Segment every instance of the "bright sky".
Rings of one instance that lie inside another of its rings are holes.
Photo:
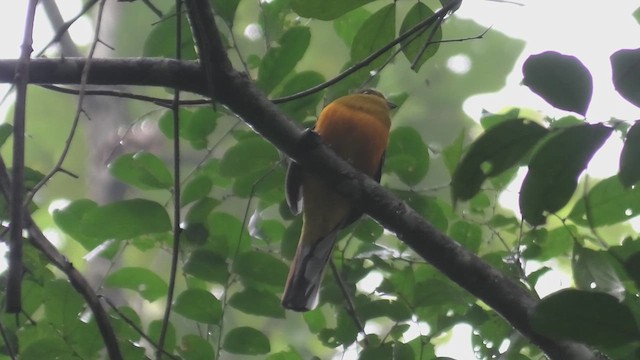
[[[522,64],[529,55],[551,50],[578,57],[590,70],[593,76],[595,89],[587,119],[592,122],[606,121],[611,117],[627,120],[640,118],[638,109],[624,100],[612,89],[609,56],[618,49],[640,47],[640,26],[631,15],[640,4],[635,0],[514,0],[517,4],[495,0],[465,0],[457,15],[461,17],[471,19],[496,31],[504,32],[510,36],[527,40],[526,48],[516,64],[514,72],[507,78],[507,86],[498,93],[478,95],[471,98],[463,105],[467,114],[473,118],[479,118],[482,109],[496,112],[510,106],[519,106],[538,110],[549,116],[562,116],[567,113],[554,109],[526,88],[520,85]],[[0,22],[4,34],[0,39],[0,58],[18,58],[26,1],[1,1],[0,6]],[[452,340],[439,348],[438,355],[464,360],[474,358],[470,343],[471,327],[459,324]],[[610,141],[590,164],[590,174],[601,178],[617,172],[617,160],[621,145],[620,141]],[[72,37],[79,43],[87,43],[91,36],[91,24],[87,21],[81,21],[70,29]],[[52,33],[48,24],[40,22],[35,31],[35,50],[40,49],[50,38]],[[80,0],[65,0],[56,2],[66,18],[79,13]],[[505,196],[500,200],[504,205],[517,210],[517,198]],[[567,279],[557,278],[549,279],[551,288],[566,285]],[[6,86],[0,84],[0,94],[4,93]],[[513,187],[515,194],[520,186],[516,183]],[[36,20],[42,20],[44,15],[40,12]],[[0,116],[4,118],[4,111],[0,107]],[[2,269],[4,260],[0,260],[0,269]]]

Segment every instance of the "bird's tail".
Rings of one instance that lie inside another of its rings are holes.
[[[328,261],[337,238],[338,227],[320,239],[313,241],[305,241],[304,233],[299,244],[291,266],[282,299],[282,304],[285,308],[296,311],[307,311],[315,308],[318,302],[318,295],[320,287]]]

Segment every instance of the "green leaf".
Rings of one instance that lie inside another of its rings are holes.
[[[164,349],[172,354],[176,346],[176,332],[175,328],[171,322],[168,325],[166,336],[165,335]],[[149,323],[147,333],[152,340],[156,343],[158,343],[162,327],[162,320],[154,320]]]
[[[155,24],[149,33],[143,45],[142,56],[147,57],[153,57],[176,58],[176,22],[175,8],[173,8],[170,13],[161,20]],[[181,31],[182,35],[181,40],[181,58],[184,60],[194,60],[198,59],[195,49],[190,27],[185,13],[181,22]]]
[[[366,217],[359,221],[353,230],[353,235],[357,238],[365,242],[373,243],[376,240],[383,234],[383,230],[382,226],[372,219],[368,217]]]
[[[563,129],[544,140],[532,156],[529,166],[529,170],[523,182],[519,200],[521,213],[526,221],[533,225],[541,225],[546,221],[544,211],[552,213],[558,211],[568,202],[576,188],[578,176],[586,167],[590,159],[611,134],[612,129],[601,124],[591,125],[586,124],[581,126],[575,126]]]
[[[428,171],[430,159],[428,149],[421,136],[413,127],[398,127],[391,132],[390,137],[389,146],[387,150],[386,169],[391,172],[397,174],[401,181],[410,186],[416,185],[424,178]]]
[[[205,223],[210,214],[212,210],[220,204],[220,200],[208,197],[204,197],[192,205],[189,209],[186,216],[185,215],[185,219],[189,224],[196,223]]]
[[[288,272],[288,267],[285,263],[271,255],[263,252],[255,251],[249,251],[239,255],[233,263],[232,272],[240,276],[242,281],[255,285],[268,285],[280,290],[283,288]]]
[[[271,292],[257,289],[249,287],[240,292],[233,294],[229,300],[229,304],[235,308],[247,314],[276,318],[285,318],[285,313],[284,308],[281,306],[279,298]]]
[[[13,126],[8,123],[4,123],[0,125],[0,148],[5,143],[8,138],[12,135],[13,131]]]
[[[292,9],[299,15],[303,17],[324,20],[333,20],[352,10],[375,0],[292,0]]]
[[[612,54],[610,58],[612,69],[612,81],[617,92],[625,99],[634,105],[640,107],[640,49],[623,49]]]
[[[271,351],[269,339],[261,332],[254,328],[245,326],[235,328],[229,331],[225,336],[222,347],[225,351],[236,354],[251,355],[265,354]]]
[[[380,360],[395,359],[393,352],[393,348],[391,343],[386,342],[376,346],[367,346],[361,351],[359,355],[358,360]]]
[[[153,201],[142,199],[132,199],[117,202],[91,209],[83,216],[80,228],[83,235],[104,240],[111,239],[121,240],[134,238],[142,235],[165,232],[171,230],[171,222],[168,214],[165,208],[161,205]]]
[[[154,272],[148,269],[139,267],[125,267],[117,270],[107,276],[105,280],[105,285],[109,287],[118,288],[123,288],[133,290],[139,293],[147,301],[152,302],[162,297],[166,294],[168,287],[164,280]]]
[[[577,288],[584,290],[595,290],[607,293],[619,299],[624,298],[625,290],[624,285],[618,276],[612,262],[616,261],[608,252],[602,251],[596,251],[585,248],[576,243],[574,247],[572,262],[572,269],[574,281]]]
[[[228,264],[226,262],[226,258],[222,257],[214,252],[206,249],[197,249],[191,253],[184,266],[185,273],[206,281],[215,282],[219,284],[226,284],[229,276]]]
[[[109,166],[110,173],[119,180],[125,183],[139,188],[144,190],[151,189],[168,189],[172,187],[173,183],[173,178],[165,163],[155,155],[148,152],[143,151],[133,154],[125,154],[120,156],[113,162]]]
[[[25,349],[21,351],[19,359],[23,360],[31,360],[54,359],[74,359],[72,348],[59,336],[46,336],[38,339],[28,345]]]
[[[308,327],[310,332],[317,335],[321,331],[327,327],[325,316],[319,307],[315,309],[310,311],[308,311],[303,313],[303,318]]]
[[[531,324],[534,330],[550,337],[561,339],[573,340],[594,346],[613,347],[636,341],[640,336],[640,332],[632,314],[630,310],[616,299],[608,294],[571,289],[567,289],[553,294],[545,298],[536,306],[531,319]]]
[[[294,351],[295,350],[291,350],[289,351],[284,351],[276,353],[271,354],[265,359],[268,360],[303,360],[303,359],[300,354]]]
[[[640,188],[636,188],[625,190],[618,176],[613,176],[597,183],[594,187],[589,190],[588,194],[580,199],[574,206],[569,216],[571,220],[580,225],[597,227],[619,223],[630,219],[640,214]]]
[[[188,319],[207,324],[214,325],[220,323],[222,316],[222,306],[220,301],[208,291],[200,289],[188,289],[179,294],[173,306],[175,312],[183,316]]]
[[[44,306],[47,322],[53,325],[61,335],[68,336],[82,324],[79,320],[79,314],[83,311],[84,303],[78,292],[77,293],[67,280],[53,280],[45,284],[44,291],[45,296],[44,301]]]
[[[52,216],[54,221],[59,228],[78,242],[88,251],[92,250],[103,242],[103,240],[90,237],[83,234],[81,226],[82,220],[85,214],[94,209],[98,208],[98,206],[94,201],[87,199],[80,199],[72,202],[63,208],[54,210]]]
[[[470,251],[476,253],[477,253],[480,247],[482,240],[482,232],[480,226],[470,223],[466,221],[459,221],[452,224],[449,230],[449,235],[455,240]]]
[[[333,25],[335,31],[349,48],[352,44],[353,40],[358,30],[371,15],[369,11],[364,8],[358,8],[345,14],[334,20]]]
[[[223,18],[225,22],[229,23],[231,29],[234,22],[235,14],[240,0],[209,0],[215,12],[215,14]]]
[[[186,335],[182,338],[180,347],[178,350],[179,354],[186,360],[215,359],[215,353],[211,344],[206,340],[199,336],[190,334],[191,335]]]
[[[514,166],[535,146],[538,141],[548,133],[547,129],[534,122],[523,119],[513,119],[501,122],[485,131],[471,146],[458,165],[453,175],[452,182],[452,191],[454,199],[469,200],[479,192],[482,184],[487,178],[496,176]]]
[[[308,27],[299,26],[295,26],[286,31],[279,40],[279,46],[271,47],[267,52],[263,58],[258,72],[257,85],[267,94],[271,93],[277,85],[281,83],[287,75],[291,73],[297,64],[303,57],[309,45],[311,35]]]
[[[210,235],[211,233],[212,250],[223,256],[227,256],[230,254],[246,252],[249,249],[251,240],[247,232],[243,228],[243,226],[239,219],[227,213],[219,212],[213,212],[208,216],[207,228]]]
[[[640,121],[636,121],[630,129],[628,130],[624,144],[620,157],[619,168],[619,179],[626,188],[630,187],[640,180],[640,156],[637,155],[640,154]]]
[[[206,197],[210,192],[213,186],[213,182],[210,177],[203,175],[193,177],[185,186],[182,191],[180,201],[182,207],[194,201],[199,200]]]
[[[351,48],[351,60],[353,64],[364,59],[390,42],[394,39],[396,26],[395,27],[396,8],[395,3],[385,6],[369,17],[359,29],[353,40]],[[365,68],[370,69],[374,69],[380,67],[388,58],[383,54]]]
[[[275,162],[279,161],[279,156],[273,145],[259,137],[254,137],[244,140],[236,144],[225,153],[220,164],[220,175],[233,178],[245,176],[254,173],[263,173],[264,170],[272,166]]]
[[[543,53],[530,56],[523,65],[523,84],[527,86],[535,93],[556,108],[575,112],[582,115],[586,114],[591,99],[593,88],[592,77],[588,70],[576,57],[565,55],[552,51],[548,51]]]
[[[386,317],[396,322],[406,321],[410,319],[412,315],[411,311],[404,302],[387,300],[375,300],[359,306],[358,314],[365,320],[381,317]]]
[[[417,72],[424,63],[436,53],[439,47],[439,42],[442,38],[442,32],[441,27],[436,28],[432,37],[433,25],[417,37],[411,37],[401,43],[403,53],[411,65],[416,64],[411,68]],[[400,28],[400,34],[404,33],[422,21],[434,15],[434,12],[426,5],[421,2],[416,2],[406,15]],[[424,50],[423,49],[429,39],[432,43]]]
[[[449,174],[453,175],[459,163],[462,156],[464,147],[464,142],[466,137],[464,129],[462,130],[453,142],[448,146],[443,149],[442,154],[444,163],[448,170]]]
[[[635,252],[630,254],[626,260],[624,260],[624,268],[627,274],[635,283],[636,287],[640,288],[640,252]]]
[[[307,116],[315,116],[316,112],[316,108],[323,96],[323,92],[316,92],[316,93],[283,103],[279,106],[284,112],[294,119],[300,121],[304,120]],[[323,75],[314,71],[305,71],[294,75],[287,80],[280,91],[278,96],[282,97],[295,94],[302,91],[323,83],[325,79]]]

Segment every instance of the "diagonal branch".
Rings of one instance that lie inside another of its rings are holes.
[[[255,130],[304,167],[322,178],[341,194],[360,207],[423,257],[451,279],[492,307],[524,335],[554,359],[594,359],[598,357],[591,350],[581,344],[550,339],[534,332],[529,323],[529,316],[538,301],[522,287],[438,230],[422,218],[419,214],[371,179],[355,170],[323,144],[313,132],[303,132],[298,125],[281,113],[255,86],[251,81],[233,69],[219,35],[207,0],[186,0],[186,4],[192,30],[211,97],[229,108],[240,116]]]

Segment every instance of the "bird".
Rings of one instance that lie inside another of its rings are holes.
[[[290,161],[285,179],[286,201],[294,215],[303,212],[303,225],[296,252],[292,261],[281,301],[283,307],[290,310],[302,312],[314,309],[319,301],[319,292],[324,273],[340,230],[346,227],[362,216],[362,211],[355,208],[321,179],[306,171],[296,162]],[[380,182],[391,125],[390,112],[396,106],[388,101],[382,93],[372,89],[365,89],[356,93],[341,97],[328,104],[321,112],[313,129],[331,149],[358,170]]]

